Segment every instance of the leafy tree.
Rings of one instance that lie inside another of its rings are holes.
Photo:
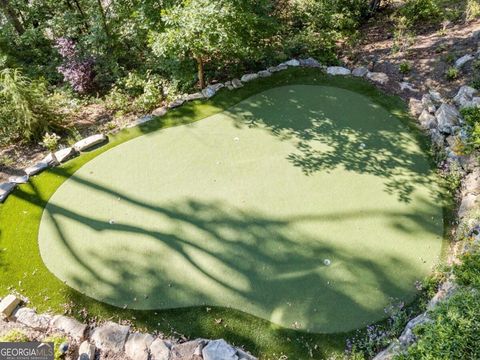
[[[151,32],[151,47],[156,55],[166,58],[177,57],[187,57],[195,59],[197,64],[199,84],[201,88],[205,87],[204,64],[213,59],[228,56],[243,56],[253,51],[262,39],[262,32],[271,27],[271,23],[267,22],[266,7],[258,5],[256,1],[226,0],[185,0],[180,4],[163,11],[162,18],[165,24],[164,32]]]

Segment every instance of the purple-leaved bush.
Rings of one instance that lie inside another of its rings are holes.
[[[55,46],[64,61],[64,63],[56,69],[63,75],[65,81],[69,82],[73,89],[79,93],[87,93],[92,87],[94,73],[93,69],[95,61],[90,57],[84,57],[82,58],[76,48],[76,44],[73,40],[63,37],[56,39]]]

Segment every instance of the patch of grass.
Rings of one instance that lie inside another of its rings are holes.
[[[29,341],[29,337],[23,332],[19,330],[14,329],[5,334],[4,336],[0,337],[0,342],[25,342]]]
[[[10,167],[11,166],[15,163],[14,159],[10,156],[5,154],[0,156],[0,166]]]
[[[445,75],[447,79],[448,80],[452,81],[458,78],[460,74],[459,70],[455,67],[451,67],[449,68],[448,68],[445,74]]]
[[[410,62],[404,61],[399,65],[399,69],[400,73],[404,74],[405,75],[411,72],[412,68],[412,66]]]
[[[325,75],[317,69],[296,68],[288,70],[271,77],[248,83],[242,88],[232,92],[222,89],[213,99],[204,102],[198,101],[189,103],[139,127],[123,130],[111,137],[107,145],[85,154],[59,167],[51,169],[34,178],[27,184],[20,185],[0,208],[0,254],[0,296],[15,290],[28,297],[32,305],[40,311],[64,312],[68,308],[70,314],[83,320],[94,318],[116,321],[127,320],[132,322],[137,329],[148,331],[161,331],[168,335],[182,334],[188,337],[223,338],[234,344],[241,345],[264,360],[275,360],[284,355],[291,359],[320,359],[344,352],[346,339],[352,337],[354,333],[326,334],[314,334],[281,328],[269,322],[234,309],[197,307],[155,311],[142,311],[118,308],[92,299],[70,288],[50,273],[44,264],[40,255],[37,242],[38,230],[43,209],[49,199],[60,185],[79,168],[93,158],[124,142],[144,134],[171,126],[190,123],[220,112],[250,96],[276,86],[295,84],[329,85],[362,93],[392,113],[410,127],[425,152],[429,150],[429,144],[411,120],[401,98],[386,95],[365,81],[348,77],[334,77]],[[222,319],[220,325],[215,319]]]
[[[59,360],[63,359],[63,354],[60,350],[60,346],[61,344],[67,342],[68,344],[68,340],[65,336],[59,335],[52,335],[47,337],[42,340],[44,342],[53,342],[54,344],[54,358],[55,360]]]

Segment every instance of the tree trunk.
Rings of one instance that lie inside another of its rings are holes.
[[[203,89],[205,88],[204,68],[203,60],[201,56],[196,56],[196,58],[198,69],[198,75],[200,88]]]
[[[9,3],[9,0],[0,0],[0,7],[4,12],[6,17],[15,29],[18,34],[18,35],[22,35],[25,31],[24,27],[20,21],[16,12],[14,8],[13,9]]]
[[[110,33],[108,28],[106,16],[105,12],[101,3],[101,0],[97,0],[97,2],[102,19],[104,30],[106,35],[109,40],[110,38]]]
[[[85,14],[82,9],[78,1],[79,0],[74,0],[75,5],[82,18],[84,25],[85,30],[88,32],[89,30],[89,25],[86,17]],[[67,2],[69,5],[70,8],[71,6],[69,0],[67,0]]]

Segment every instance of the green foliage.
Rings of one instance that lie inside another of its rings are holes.
[[[473,74],[472,75],[472,79],[470,85],[474,88],[478,90],[480,90],[480,60],[475,60],[472,65]]]
[[[4,336],[0,337],[0,342],[25,342],[29,341],[29,337],[26,334],[19,330],[14,329],[12,330],[11,330],[7,333]]]
[[[457,283],[461,285],[474,287],[480,289],[480,253],[467,253],[461,257],[461,263],[458,265],[454,265],[453,269]]]
[[[453,66],[448,68],[445,74],[446,78],[451,81],[456,79],[458,78],[460,74],[459,70],[455,67],[454,68]]]
[[[473,20],[479,17],[480,17],[480,2],[477,0],[467,0],[467,4],[465,12],[465,16],[467,20]]]
[[[60,345],[65,342],[69,343],[68,342],[68,340],[65,336],[59,335],[52,335],[43,339],[44,342],[53,342],[54,344],[54,358],[55,360],[59,360],[63,359],[63,355],[60,351]]]
[[[14,139],[31,140],[36,139],[50,127],[53,126],[56,120],[55,109],[47,93],[46,84],[42,81],[33,81],[21,74],[19,70],[5,69],[0,72],[0,142],[4,143]]]
[[[56,150],[58,147],[58,141],[60,138],[59,136],[54,133],[48,133],[48,132],[43,136],[42,141],[40,144],[44,146],[47,149],[52,152]]]
[[[441,21],[441,17],[442,13],[438,0],[407,0],[402,8],[401,7],[400,13],[407,19],[410,24],[416,24],[422,22],[437,22]]]
[[[412,69],[412,65],[409,62],[405,61],[399,65],[399,69],[400,73],[405,74],[406,74],[410,73]]]
[[[6,154],[2,154],[4,155],[0,155],[0,167],[5,166],[5,167],[9,167],[13,165],[15,163],[14,159],[10,156]]]
[[[468,136],[466,147],[467,152],[471,152],[475,150],[480,150],[480,107],[472,107],[470,108],[461,109],[461,113],[464,119],[468,126],[467,128]]]
[[[414,330],[419,339],[418,342],[411,346],[408,350],[407,354],[397,356],[395,359],[402,360],[414,360],[418,359],[427,360],[451,360],[476,359],[480,358],[480,349],[477,344],[480,343],[480,316],[480,292],[477,290],[473,290],[465,288],[455,294],[445,302],[440,304],[431,315],[434,321],[420,326]]]

